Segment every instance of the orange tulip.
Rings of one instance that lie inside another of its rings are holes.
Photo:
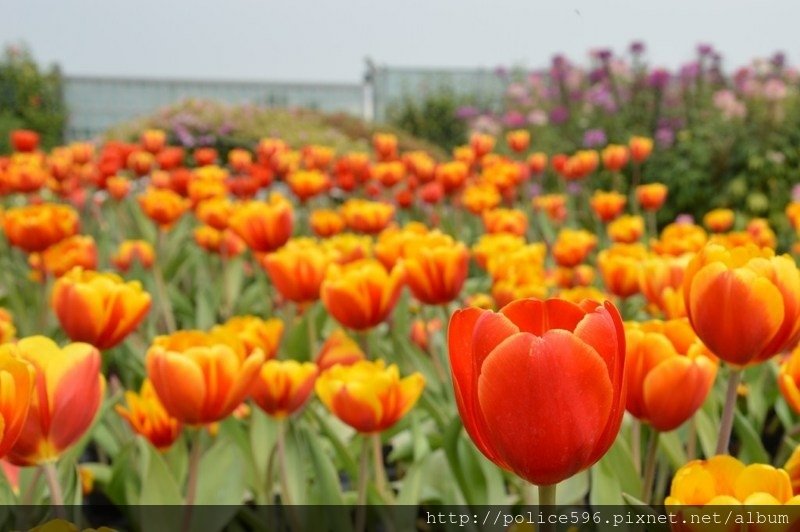
[[[14,340],[16,333],[16,329],[14,325],[12,316],[6,309],[0,308],[0,345]]]
[[[482,182],[467,185],[464,190],[461,196],[461,202],[465,208],[474,214],[479,215],[498,206],[502,199],[502,197],[496,186],[490,183]]]
[[[532,203],[534,207],[537,211],[544,211],[552,222],[557,223],[561,223],[565,220],[567,215],[566,202],[566,197],[562,194],[547,194],[533,198]]]
[[[139,177],[149,174],[153,169],[155,162],[155,157],[149,152],[141,150],[137,150],[129,154],[127,161],[127,167]]]
[[[321,373],[337,364],[350,365],[366,358],[358,343],[348,336],[343,329],[335,329],[324,342],[316,358],[316,363]]]
[[[612,242],[630,244],[639,241],[644,232],[644,222],[643,218],[639,216],[623,215],[609,223],[607,227],[607,232]]]
[[[210,343],[211,337],[196,334],[188,336],[185,340],[158,337],[146,354],[147,373],[160,400],[169,414],[185,424],[198,425],[220,421],[232,413],[249,395],[265,357],[259,348],[248,355],[236,350],[226,343]]]
[[[0,348],[0,425],[3,429],[0,433],[0,458],[4,457],[16,442],[22,433],[33,397],[34,375],[33,367],[23,358],[19,354],[19,349],[16,344],[2,344]]]
[[[410,340],[423,351],[428,351],[430,344],[430,335],[439,332],[442,327],[442,322],[439,318],[426,321],[422,319],[417,319],[412,322],[411,330],[409,336]]]
[[[776,236],[774,232],[771,228],[768,221],[762,218],[754,218],[749,221],[746,227],[746,231],[755,243],[757,245],[761,247],[767,247],[772,249],[776,249]]]
[[[368,257],[371,253],[372,242],[371,238],[365,235],[357,235],[350,233],[344,233],[328,238],[321,243],[322,248],[331,254],[333,261],[339,264],[345,264]]]
[[[528,149],[530,142],[530,132],[526,130],[515,130],[507,132],[506,136],[506,142],[511,150],[518,153],[523,153]]]
[[[145,215],[158,225],[163,230],[167,230],[180,219],[183,214],[190,208],[190,201],[182,197],[171,190],[149,187],[144,193],[139,195],[137,199],[141,208]]]
[[[42,251],[62,240],[77,233],[79,226],[78,213],[71,207],[64,205],[45,203],[43,204],[11,208],[4,212],[2,219],[4,231],[11,245],[19,248],[28,253]]]
[[[102,350],[111,348],[117,345],[142,322],[151,306],[151,296],[142,290],[141,284],[137,281],[126,282],[116,274],[87,271],[77,267],[55,281],[51,298],[51,305],[63,329],[73,341],[87,342]]]
[[[524,236],[527,229],[527,217],[523,211],[515,209],[494,209],[484,211],[482,218],[487,233],[509,233],[521,236]]]
[[[366,330],[378,325],[386,319],[396,304],[403,286],[405,274],[401,265],[396,266],[388,273],[380,263],[374,260],[364,259],[341,266],[334,264],[329,267],[321,288],[321,298],[326,309],[339,323],[356,330]]]
[[[340,212],[345,221],[346,225],[352,230],[370,234],[376,234],[385,228],[390,223],[394,216],[394,208],[391,204],[371,201],[354,198],[346,201],[342,206]]]
[[[459,160],[439,164],[435,171],[436,180],[441,183],[444,188],[445,193],[449,194],[457,190],[463,186],[469,173],[469,165]]]
[[[715,244],[708,244],[689,263],[683,281],[684,298],[689,320],[700,338],[718,357],[735,366],[741,367],[761,362],[795,344],[800,336],[800,273],[792,258],[786,255],[776,257],[771,249],[750,245],[731,249]]]
[[[111,261],[117,269],[123,272],[127,272],[136,261],[145,269],[149,269],[153,264],[155,259],[155,253],[153,247],[149,242],[142,240],[125,240],[119,246],[115,254],[111,257]]]
[[[298,170],[289,174],[286,181],[292,191],[302,203],[310,199],[326,191],[330,186],[330,178],[324,173],[317,170]]]
[[[380,161],[390,161],[397,158],[398,142],[396,135],[385,133],[375,133],[372,138],[373,147]]]
[[[642,323],[630,322],[625,324],[627,348],[626,361],[628,365],[628,388],[627,409],[633,416],[649,424],[658,431],[670,431],[677,428],[694,415],[702,405],[713,386],[717,371],[717,362],[699,341],[687,321],[683,319],[665,322],[655,321]]]
[[[694,460],[681,467],[674,475],[669,496],[665,500],[665,506],[673,512],[683,506],[757,505],[761,506],[779,504],[800,504],[800,497],[793,497],[791,481],[787,471],[764,464],[753,464],[746,466],[736,458],[726,455],[719,455],[706,460]],[[734,530],[741,530],[741,525],[737,524]]]
[[[553,256],[556,262],[559,266],[570,267],[576,266],[586,260],[589,254],[597,245],[597,237],[593,234],[583,230],[562,229],[558,234],[552,250]]]
[[[429,239],[423,239],[419,248],[408,254],[403,262],[406,274],[406,280],[413,295],[423,303],[433,305],[449,303],[458,297],[467,278],[469,262],[469,251],[462,242],[452,242],[429,246],[424,243]]]
[[[645,137],[635,136],[629,140],[630,156],[637,163],[642,163],[649,157],[653,149],[653,139]]]
[[[24,466],[35,465],[57,460],[61,453],[77,442],[90,427],[102,403],[105,391],[105,380],[101,373],[101,357],[96,347],[83,343],[71,343],[60,349],[51,339],[41,336],[22,338],[15,344],[9,344],[5,347],[30,363],[35,371],[34,385],[30,407],[21,435],[8,454],[8,459],[14,464]]]
[[[197,204],[195,210],[196,217],[203,223],[221,231],[227,228],[230,217],[234,211],[235,206],[225,195],[204,200]]]
[[[532,174],[537,175],[543,173],[547,166],[548,159],[547,154],[540,152],[535,152],[530,155],[527,160],[528,166]]]
[[[614,244],[610,248],[603,250],[598,254],[597,263],[607,290],[620,297],[628,297],[639,292],[639,272],[642,262],[647,256],[647,252],[644,246],[640,244]]]
[[[666,185],[659,183],[653,183],[649,184],[637,186],[635,191],[637,200],[644,210],[649,211],[656,211],[660,209],[666,200],[668,192],[668,189]]]
[[[525,245],[525,241],[522,237],[508,233],[484,234],[472,248],[472,252],[476,262],[482,268],[486,268],[490,257],[497,256],[501,256],[521,248]]]
[[[336,365],[321,374],[316,382],[316,391],[323,404],[340,419],[361,433],[377,433],[390,428],[411,410],[420,396],[425,384],[424,377],[418,372],[401,379],[396,365],[386,366],[384,360],[370,361],[363,360],[349,366]]]
[[[704,225],[711,231],[717,233],[721,233],[729,230],[733,225],[735,218],[735,213],[729,209],[716,209],[709,212],[704,216],[703,221]]]
[[[393,161],[380,163],[373,166],[372,170],[374,178],[378,180],[385,188],[391,188],[400,182],[405,177],[406,169],[402,161]]]
[[[778,383],[780,391],[786,402],[796,413],[800,413],[800,346],[794,348],[790,355],[781,362],[778,378]]]
[[[345,227],[345,220],[338,212],[331,210],[319,209],[311,212],[310,219],[311,228],[316,235],[322,238],[326,238],[340,233]]]
[[[627,200],[626,196],[615,191],[607,192],[596,190],[590,201],[591,207],[598,218],[603,222],[608,222],[618,217],[622,212]]]
[[[10,136],[11,145],[14,151],[25,153],[33,152],[38,148],[40,137],[38,133],[34,131],[25,129],[16,129],[11,131]]]
[[[687,253],[699,251],[706,243],[708,239],[706,232],[699,226],[689,223],[673,223],[664,228],[661,233],[659,240],[651,240],[651,248],[656,254],[672,256],[681,256]]]
[[[248,170],[253,161],[252,153],[245,149],[240,148],[236,148],[229,151],[227,156],[228,164],[235,172],[244,172]]]
[[[304,165],[311,170],[325,170],[330,164],[333,159],[335,152],[333,148],[327,146],[317,145],[308,145],[303,148],[302,152]]]
[[[243,204],[236,208],[229,221],[230,228],[255,252],[268,252],[273,251],[284,245],[290,237],[293,229],[293,210],[291,204],[281,195],[273,192],[268,201],[251,201]]]
[[[149,129],[144,131],[143,131],[140,137],[140,143],[145,150],[151,153],[156,154],[165,148],[167,139],[165,131],[158,129]]]
[[[162,451],[166,450],[177,440],[181,433],[182,427],[179,421],[169,415],[160,401],[151,382],[145,379],[138,394],[131,391],[125,391],[125,400],[127,404],[127,408],[121,405],[115,405],[115,411],[128,422],[134,432],[146,438],[153,446]]]
[[[628,147],[621,145],[610,144],[601,151],[601,157],[604,167],[609,170],[616,172],[621,170],[628,162],[630,154]]]
[[[111,197],[119,202],[128,195],[132,187],[131,181],[124,177],[120,176],[114,176],[108,178],[106,181],[106,189]]]
[[[254,316],[244,315],[246,316],[234,316],[221,325],[217,325],[211,329],[211,334],[230,342],[231,338],[236,339],[234,346],[240,342],[244,348],[244,352],[249,355],[256,351],[260,351],[266,360],[273,359],[276,355],[283,335],[284,325],[280,319],[274,318],[265,320]]]
[[[252,398],[261,409],[269,415],[281,419],[293,414],[305,403],[313,390],[315,381],[319,371],[316,364],[309,362],[302,363],[292,360],[283,361],[271,360],[263,365],[253,387]]]
[[[97,247],[94,240],[91,236],[79,235],[74,235],[63,240],[46,249],[41,255],[29,255],[29,263],[33,269],[55,277],[60,277],[75,267],[81,267],[85,269],[93,269],[97,267]]]
[[[226,258],[236,257],[242,253],[247,249],[247,244],[231,230],[227,229],[220,231],[210,226],[204,226],[196,227],[193,233],[195,241],[198,246],[211,253],[218,254]]]
[[[309,239],[290,240],[288,244],[277,251],[266,255],[262,261],[262,265],[268,273],[275,287],[283,297],[298,304],[311,303],[319,299],[321,286],[328,266],[332,261],[331,253],[325,251],[313,241]]]
[[[449,329],[449,354],[458,409],[467,432],[483,454],[496,464],[537,485],[555,484],[589,467],[599,460],[612,445],[620,428],[626,399],[625,368],[625,340],[622,322],[615,307],[607,302],[603,305],[588,300],[579,305],[556,299],[544,301],[528,299],[513,302],[497,313],[472,307],[456,311],[451,318]]]
[[[687,254],[680,257],[664,257],[654,256],[642,261],[639,276],[640,290],[650,304],[663,314],[666,318],[671,319],[685,317],[686,313],[683,295],[683,280],[685,270],[692,255]]]
[[[470,146],[475,154],[475,158],[479,160],[494,149],[495,142],[495,138],[491,135],[479,133],[473,133],[470,138]]]

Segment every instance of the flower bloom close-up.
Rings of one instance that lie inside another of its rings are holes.
[[[321,298],[326,309],[342,325],[359,331],[369,329],[383,322],[394,308],[405,282],[405,273],[402,265],[397,265],[388,272],[377,260],[365,259],[340,266],[335,263],[329,267],[321,287]]]
[[[800,272],[790,256],[777,256],[768,248],[758,248],[752,244],[731,249],[712,243],[704,247],[690,262],[684,275],[683,289],[687,315],[698,336],[717,357],[735,366],[742,367],[761,362],[794,345],[800,335]]]
[[[102,273],[84,270],[78,267],[59,278],[54,285],[51,298],[51,305],[63,329],[72,340],[90,343],[99,349],[109,349],[117,345],[140,324],[149,311],[151,304],[151,298],[138,281],[125,282],[122,278],[112,273]]]
[[[85,343],[71,343],[61,348],[51,339],[41,336],[21,338],[16,344],[6,344],[5,349],[31,364],[35,372],[33,392],[31,396],[30,409],[20,436],[8,454],[8,459],[15,464],[25,466],[35,465],[57,460],[60,455],[78,441],[89,428],[99,410],[105,395],[105,379],[101,373],[101,357],[97,348]]]
[[[451,318],[449,330],[449,354],[458,409],[467,432],[484,455],[498,465],[537,485],[552,485],[568,478],[598,461],[612,445],[620,428],[626,400],[625,367],[625,338],[621,319],[615,307],[607,302],[603,305],[588,300],[579,305],[556,299],[545,300],[528,299],[513,302],[497,313],[472,307],[457,311]]]
[[[321,374],[316,381],[316,392],[323,404],[341,420],[361,433],[374,433],[383,431],[393,426],[413,408],[422,393],[425,383],[423,376],[419,372],[400,379],[398,367],[393,364],[387,366],[383,360],[371,361],[363,360],[350,365],[336,365]]]

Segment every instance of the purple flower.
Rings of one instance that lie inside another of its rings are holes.
[[[536,197],[540,195],[542,191],[542,188],[540,184],[536,182],[531,182],[529,189],[529,193],[530,197]]]
[[[526,122],[526,117],[521,113],[513,110],[506,113],[503,118],[503,122],[507,127],[516,128],[523,127]]]
[[[670,79],[670,73],[666,69],[660,68],[655,68],[650,74],[648,78],[648,85],[654,88],[659,89],[663,89],[668,83]]]
[[[634,41],[630,44],[629,48],[630,52],[634,55],[639,55],[643,53],[645,49],[645,44],[641,41]]]
[[[691,214],[683,213],[677,216],[674,223],[680,224],[691,225],[695,223],[694,217]]]
[[[569,111],[566,107],[562,106],[557,106],[551,110],[549,119],[551,123],[556,124],[562,124],[569,119]]]
[[[583,144],[585,148],[593,148],[603,146],[607,143],[606,133],[601,129],[590,129],[585,132],[583,139]]]
[[[669,148],[674,142],[675,136],[673,130],[667,127],[662,127],[657,130],[655,134],[655,138],[657,145],[661,148]]]
[[[582,189],[581,183],[577,181],[572,181],[568,183],[566,188],[568,193],[571,195],[577,196],[581,193]]]
[[[456,109],[456,117],[460,119],[465,120],[471,119],[477,117],[480,113],[478,109],[472,106],[464,106]]]
[[[697,45],[697,53],[702,57],[708,56],[712,54],[713,53],[713,49],[712,45],[706,43],[702,43]]]
[[[498,78],[505,79],[507,78],[509,73],[507,68],[506,68],[502,66],[499,66],[494,69],[494,73]]]
[[[605,80],[607,76],[607,72],[605,68],[599,67],[589,72],[589,79],[590,83],[595,84]]]
[[[528,123],[532,125],[539,126],[548,124],[548,117],[546,112],[540,109],[535,109],[530,112],[527,117]]]
[[[791,192],[791,196],[792,200],[796,202],[800,201],[800,184],[795,184],[792,189]]]
[[[700,64],[697,62],[691,62],[681,66],[679,75],[681,79],[684,83],[692,81],[697,78],[700,72]]]
[[[779,51],[774,54],[770,60],[773,66],[780,69],[784,67],[786,62],[786,57],[784,53]]]

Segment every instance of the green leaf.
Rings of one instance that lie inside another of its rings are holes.
[[[308,446],[311,465],[313,471],[311,504],[332,505],[339,505],[344,504],[338,473],[331,459],[325,451],[320,438],[315,437],[307,427],[301,427],[300,431]]]
[[[138,505],[183,505],[183,495],[173,475],[161,454],[143,438],[137,438],[142,466],[142,481]]]
[[[703,453],[705,457],[715,456],[716,444],[718,437],[718,429],[707,413],[703,410],[699,410],[695,415],[693,421],[689,421],[695,423],[697,434]]]
[[[750,420],[737,410],[734,419],[734,428],[742,444],[744,454],[746,454],[745,461],[748,463],[770,463],[769,455],[764,447],[760,436],[753,426]]]
[[[223,529],[233,518],[243,500],[246,486],[245,473],[245,461],[237,445],[231,440],[220,435],[211,447],[204,452],[200,460],[195,505],[192,511],[190,530],[212,532]]]
[[[685,464],[688,460],[684,448],[683,443],[676,431],[665,433],[661,433],[659,440],[659,448],[665,455],[668,459],[672,468],[676,470]]]

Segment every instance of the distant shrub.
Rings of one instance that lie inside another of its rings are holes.
[[[9,132],[15,129],[30,129],[38,132],[41,136],[41,141],[44,148],[49,148],[61,143],[67,115],[62,96],[62,79],[58,69],[55,65],[48,71],[41,70],[29,51],[25,46],[11,45],[6,47],[0,61],[0,153],[9,152]]]

